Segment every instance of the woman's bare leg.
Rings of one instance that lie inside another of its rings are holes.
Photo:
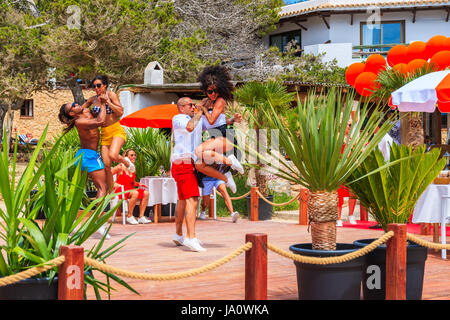
[[[138,199],[138,192],[134,190],[130,192],[130,197],[128,200],[128,210],[129,210],[127,218],[128,217],[134,216],[133,215],[134,208]]]
[[[125,140],[123,138],[119,137],[113,137],[111,144],[109,147],[109,156],[110,160],[118,163],[122,163],[127,167],[128,167],[128,163],[123,156],[120,155],[120,151],[124,144],[125,144]]]
[[[111,169],[111,160],[109,156],[110,152],[109,151],[109,146],[103,145],[101,147],[101,154],[102,160],[104,164],[105,170],[105,180],[107,192],[111,192],[112,191],[112,187],[114,183],[113,179],[113,175]]]
[[[148,203],[149,195],[148,191],[145,190],[143,194],[143,200],[142,198],[139,207],[139,218],[141,218],[143,217]]]
[[[208,165],[203,161],[195,164],[195,168],[200,172],[206,175],[223,181],[227,184],[228,180],[226,176],[222,173]]]
[[[229,151],[232,150],[233,146],[226,138],[220,137],[215,138],[207,140],[198,146],[195,151],[196,155],[199,159],[203,159],[207,164],[220,163],[227,164],[225,165],[231,166],[232,164],[231,160],[228,159],[224,154]]]
[[[219,191],[223,198],[225,202],[225,204],[231,214],[233,214],[234,210],[233,208],[232,201],[227,191],[225,184],[220,184],[217,189]]]

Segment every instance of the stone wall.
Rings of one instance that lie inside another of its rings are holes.
[[[36,92],[28,99],[33,99],[34,109],[34,117],[24,117],[20,115],[20,110],[14,111],[13,125],[12,127],[14,136],[17,130],[17,134],[22,134],[31,133],[34,138],[40,138],[47,124],[49,124],[46,140],[51,140],[52,137],[60,134],[64,126],[60,122],[58,118],[59,110],[62,104],[73,101],[73,95],[69,89],[58,89],[54,91],[42,91]],[[86,90],[88,89],[82,91],[86,99],[96,93],[92,90]]]

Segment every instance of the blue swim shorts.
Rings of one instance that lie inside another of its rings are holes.
[[[82,154],[81,159],[81,168],[83,172],[84,170],[85,172],[86,168],[88,173],[99,170],[104,169],[104,165],[99,154],[95,150],[87,149],[81,149],[77,152],[75,158]],[[79,160],[77,160],[76,165],[78,165]]]
[[[224,184],[226,183],[222,180],[221,180],[214,178],[207,176],[209,177],[204,177],[202,180],[204,186],[202,190],[202,195],[204,196],[213,194],[212,193],[213,187],[215,187],[217,189],[220,184]]]

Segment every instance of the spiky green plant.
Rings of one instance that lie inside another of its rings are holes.
[[[102,198],[94,200],[83,210],[81,205],[88,172],[81,173],[81,163],[74,165],[76,160],[67,153],[59,153],[61,140],[57,140],[51,150],[45,155],[40,163],[36,162],[38,155],[41,150],[47,131],[47,127],[34,151],[28,165],[16,184],[16,158],[17,144],[11,161],[5,147],[0,157],[0,191],[5,203],[6,211],[0,210],[0,218],[4,221],[0,225],[0,233],[3,243],[0,247],[0,276],[11,275],[42,264],[58,256],[60,246],[72,244],[82,246],[90,236],[106,223],[120,204],[105,212],[106,207],[115,194],[110,194]],[[110,292],[113,288],[109,282],[111,278],[121,285],[135,292],[127,283],[115,275],[99,271],[105,274],[107,278],[106,284],[94,278],[93,274],[85,275],[86,283],[93,286],[96,297],[100,298],[100,291]],[[121,244],[130,236],[127,236],[104,250],[104,237],[89,250],[86,250],[88,256],[103,262],[110,256],[119,250]],[[44,212],[46,218],[41,224],[34,221],[39,210]],[[38,276],[53,278],[57,272],[57,267]],[[6,146],[6,135],[4,135],[3,146]],[[76,167],[73,172],[68,172],[72,167]],[[31,196],[32,192],[36,187],[37,192]],[[86,271],[91,270],[90,266],[86,267]]]
[[[374,96],[383,99],[388,100],[392,92],[400,88],[410,82],[426,74],[436,71],[436,67],[432,64],[427,63],[422,67],[417,69],[413,72],[408,72],[406,75],[397,70],[393,68],[389,68],[379,73],[376,82],[380,87],[374,91]]]
[[[365,160],[370,153],[378,144],[384,135],[390,130],[394,123],[389,119],[376,131],[385,113],[380,103],[369,110],[368,103],[354,105],[355,98],[353,92],[344,95],[339,89],[332,89],[326,93],[318,94],[310,92],[304,101],[297,100],[296,114],[298,121],[286,127],[283,115],[278,113],[270,103],[256,105],[256,112],[263,115],[263,122],[258,125],[266,124],[268,128],[277,129],[279,144],[289,158],[289,162],[282,156],[272,152],[271,156],[275,159],[268,168],[271,173],[279,177],[303,186],[309,189],[308,206],[308,212],[311,225],[312,245],[314,249],[334,250],[336,245],[337,195],[337,190],[347,179]],[[346,127],[351,117],[352,109],[360,121],[353,121],[346,137]],[[319,235],[321,230],[325,230],[331,235],[325,240]]]
[[[256,140],[257,148],[262,139],[260,135],[260,129],[264,129],[264,115],[258,111],[261,108],[265,109],[270,107],[269,105],[274,109],[276,113],[281,113],[288,109],[293,101],[294,93],[289,93],[286,88],[279,81],[269,80],[265,83],[255,82],[249,82],[236,90],[233,93],[235,100],[245,107],[245,113],[250,115],[249,127],[256,130]],[[257,167],[255,171],[256,183],[261,193],[266,196],[268,195],[266,176],[262,174],[260,169],[263,165],[258,155],[257,157]]]
[[[145,176],[153,176],[159,174],[162,165],[165,171],[170,171],[170,139],[164,133],[157,129],[151,128],[142,129],[140,128],[129,128],[127,133],[128,139],[123,149],[123,150],[130,149],[135,150],[137,156],[135,165],[136,167],[136,177],[139,179]]]
[[[382,227],[386,232],[388,223],[406,223],[409,219],[418,200],[421,195],[432,181],[437,177],[439,173],[445,166],[446,162],[445,158],[439,159],[440,150],[436,149],[426,152],[425,146],[420,146],[413,151],[411,146],[392,144],[390,151],[390,157],[389,161],[385,161],[381,151],[377,149],[373,150],[363,163],[352,172],[348,179],[350,181],[349,186],[353,192],[368,211]],[[392,162],[403,159],[395,165],[389,166],[368,176],[368,174],[386,166],[389,162]]]

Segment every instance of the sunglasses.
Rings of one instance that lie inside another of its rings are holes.
[[[214,93],[218,93],[217,89],[212,89],[214,90],[207,90],[206,93],[210,95]]]
[[[68,111],[66,112],[70,112],[76,105],[76,102],[73,102],[70,107]]]
[[[96,88],[102,88],[100,87],[104,84],[96,83],[98,84],[93,84],[93,87]]]
[[[185,106],[187,105],[191,107],[191,108],[196,106],[195,105],[194,103],[189,103],[187,104],[182,105]]]

